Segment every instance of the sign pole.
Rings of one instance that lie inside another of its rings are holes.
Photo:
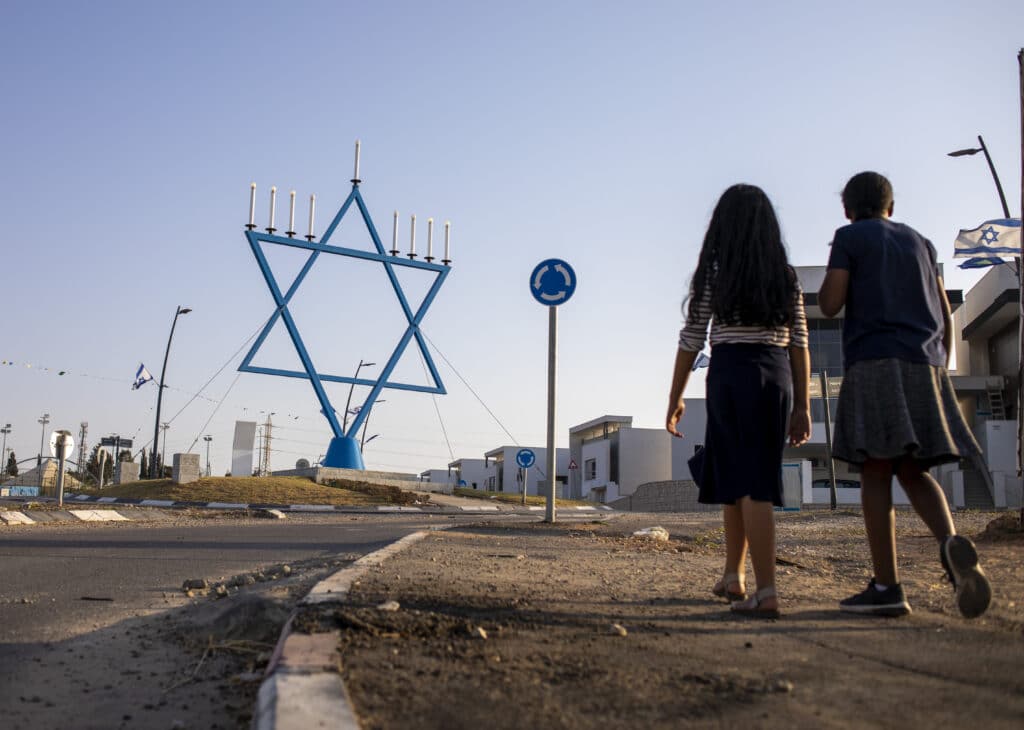
[[[548,489],[547,496],[545,521],[552,524],[556,521],[555,493],[556,479],[555,419],[556,411],[557,334],[557,306],[549,306],[548,368],[548,384],[546,461]]]
[[[526,468],[521,470],[523,478],[522,485],[522,500],[521,502],[524,507],[527,503],[526,495],[527,497],[528,479],[529,470],[530,469]]]
[[[823,369],[820,374],[820,379],[824,412],[826,443],[827,452],[826,457],[828,469],[830,489],[830,508],[834,511],[837,507],[837,492],[834,461],[832,454],[832,429],[829,399],[830,395],[828,381],[827,372]]]
[[[58,507],[63,506],[64,480],[65,476],[65,435],[62,431],[57,438],[57,448],[58,468],[56,480],[57,501]]]

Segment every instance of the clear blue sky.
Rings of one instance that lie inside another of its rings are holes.
[[[362,140],[362,191],[384,240],[390,240],[392,211],[401,211],[403,247],[408,241],[408,214],[416,213],[422,251],[427,216],[452,221],[454,269],[424,324],[424,331],[522,445],[544,444],[547,314],[528,294],[528,273],[544,257],[565,257],[580,275],[576,296],[560,310],[559,437],[566,442],[568,426],[608,413],[633,415],[637,426],[662,426],[683,298],[711,209],[722,189],[739,180],[763,186],[777,205],[793,264],[824,265],[833,230],[844,223],[837,195],[848,176],[865,168],[885,172],[895,184],[897,214],[936,242],[951,287],[968,289],[981,275],[957,270],[950,257],[956,231],[1001,213],[984,159],[945,156],[985,136],[1014,209],[1020,202],[1020,125],[1016,53],[1024,41],[1024,4],[1009,0],[975,3],[405,2],[177,2],[6,2],[3,11],[0,135],[4,303],[0,358],[17,364],[0,367],[0,422],[14,425],[8,443],[22,459],[38,452],[41,414],[75,433],[88,420],[90,443],[112,432],[146,441],[152,436],[156,388],[128,389],[140,360],[158,376],[170,323],[179,303],[195,310],[179,321],[168,370],[163,419],[172,419],[222,366],[227,366],[171,424],[167,451],[181,451],[209,432],[214,472],[228,469],[233,422],[275,411],[275,469],[323,453],[330,435],[308,383],[244,373],[234,384],[239,348],[269,316],[273,304],[242,234],[250,181],[259,185],[258,224],[265,226],[267,190],[279,187],[278,222],[286,215],[288,190],[297,190],[301,222],[310,192],[318,195],[318,231],[349,192],[354,139]],[[333,260],[316,269],[295,301],[294,314],[320,371],[351,375],[360,359],[384,362],[403,328],[380,268]],[[433,399],[426,395],[387,390],[371,419],[367,467],[418,472],[450,460]],[[455,456],[474,457],[511,440],[439,357],[449,395],[436,399]],[[261,355],[260,364],[289,368],[296,358],[279,332]],[[424,379],[413,349],[398,374]],[[343,229],[335,242],[366,246],[355,226]],[[348,387],[334,386],[329,393],[340,412]],[[284,252],[273,259],[283,272],[296,264]]]

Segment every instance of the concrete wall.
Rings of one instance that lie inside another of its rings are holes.
[[[682,421],[678,428],[683,434],[682,438],[673,437],[669,435],[671,446],[671,479],[676,481],[693,479],[686,461],[693,457],[695,446],[704,443],[707,420],[706,403],[705,399],[687,398],[684,401],[686,408]]]
[[[672,445],[673,438],[665,429],[648,429],[626,428],[619,431],[619,493],[623,496],[633,494],[639,485],[645,483],[671,480],[673,475],[672,462]]]
[[[697,501],[697,485],[691,480],[670,480],[639,485],[632,495],[625,496],[609,504],[613,509],[641,512],[717,512],[722,508],[718,505],[704,505]]]

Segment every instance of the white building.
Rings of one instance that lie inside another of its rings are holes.
[[[429,469],[419,473],[419,479],[422,487],[428,491],[451,494],[455,486],[450,469]]]
[[[546,447],[526,447],[505,445],[496,448],[484,453],[488,468],[492,470],[488,476],[485,488],[489,491],[520,493],[522,489],[522,479],[526,479],[528,495],[546,495],[546,479],[547,451]],[[555,464],[556,497],[564,497],[568,480],[569,449],[556,447]],[[522,448],[528,448],[535,453],[535,464],[527,470],[521,470],[516,463],[516,455]]]
[[[447,464],[453,485],[474,489],[486,490],[489,479],[495,474],[493,464],[489,464],[487,459],[461,458]]]
[[[663,429],[644,429],[632,427],[632,417],[606,415],[570,428],[570,444],[569,451],[571,459],[569,493],[572,497],[605,503],[632,494],[640,484],[672,479],[672,437]]]

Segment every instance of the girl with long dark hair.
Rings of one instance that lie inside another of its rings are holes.
[[[697,354],[702,350],[710,328],[711,358],[707,380],[707,425],[703,451],[689,462],[701,503],[722,504],[726,539],[726,562],[723,577],[712,589],[715,595],[730,599],[732,612],[777,619],[779,603],[775,585],[775,547],[774,506],[782,506],[782,452],[786,442],[797,446],[806,442],[810,434],[807,329],[800,285],[788,261],[777,218],[768,196],[757,186],[741,184],[726,189],[715,207],[691,282],[685,324],[680,333],[666,423],[667,430],[679,438],[678,425],[685,412],[683,394]],[[744,564],[748,543],[758,589],[748,597],[744,587]]]

